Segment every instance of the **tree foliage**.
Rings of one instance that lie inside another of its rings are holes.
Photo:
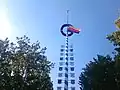
[[[117,31],[107,36],[107,39],[112,43],[113,43],[115,51],[114,52],[114,58],[112,59],[109,55],[105,56],[98,55],[96,60],[94,57],[93,60],[94,61],[90,61],[83,70],[80,75],[79,80],[80,89],[83,90],[120,90],[120,31]]]
[[[112,43],[114,43],[112,44],[116,47],[115,48],[114,51],[115,49],[114,54],[115,55],[114,59],[116,62],[116,66],[119,67],[120,67],[120,31],[115,31],[117,32],[114,32],[111,34],[107,36],[107,39]]]
[[[53,87],[50,76],[49,75],[51,69],[52,63],[49,61],[48,61],[46,56],[44,55],[46,48],[47,47],[43,48],[40,47],[40,43],[38,41],[35,43],[31,43],[29,38],[25,36],[23,37],[18,37],[16,38],[17,42],[15,43],[11,42],[7,39],[3,41],[0,41],[0,90],[53,90]]]
[[[111,33],[113,34],[107,35],[107,39],[112,43],[113,43],[114,46],[120,46],[120,31],[116,31],[116,32]]]
[[[99,54],[97,59],[94,58],[94,61],[90,61],[86,66],[86,68],[83,68],[83,72],[81,74],[79,78],[79,84],[81,85],[81,89],[84,90],[113,90],[113,87],[115,87],[114,90],[118,90],[115,88],[117,87],[115,79],[115,75],[114,62],[110,57],[111,56],[105,56],[105,57],[100,55]]]

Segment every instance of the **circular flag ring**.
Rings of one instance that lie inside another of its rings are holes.
[[[63,26],[62,24],[61,30],[60,28],[62,35],[67,36],[66,33],[63,32],[63,29],[66,27],[73,26],[70,24],[64,24]],[[70,36],[74,33],[72,32],[71,32],[67,35]]]

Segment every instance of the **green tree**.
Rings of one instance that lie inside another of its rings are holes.
[[[115,48],[114,51],[115,49],[114,53],[115,57],[114,58],[116,61],[116,66],[120,67],[120,31],[115,31],[117,32],[114,32],[111,34],[107,36],[107,39],[112,43],[114,43],[112,44],[116,47]]]
[[[105,56],[98,55],[98,57],[96,60],[94,57],[94,61],[90,61],[83,70],[79,78],[79,83],[81,90],[113,90],[114,87],[114,90],[118,90],[117,87],[117,85],[115,79],[115,72],[114,65],[114,61],[112,61],[112,58],[108,55],[104,57]]]
[[[16,44],[12,42],[12,43],[7,39],[3,41],[0,41],[0,90],[53,90],[53,84],[52,84],[50,76],[49,76],[51,68],[53,64],[49,61],[48,61],[46,56],[44,55],[46,48],[46,47],[41,49],[40,44],[38,41],[36,43],[32,43],[31,45],[30,39],[28,37],[24,36],[25,37],[17,37],[16,40],[17,40]]]
[[[115,48],[114,47],[115,52],[114,50],[114,55],[115,65],[116,75],[115,75],[118,89],[120,90],[120,31],[118,31],[120,30],[116,31],[111,34],[107,36],[107,38],[112,44],[113,42],[113,44]]]
[[[114,58],[112,59],[109,55],[105,56],[98,55],[98,57],[96,60],[94,57],[93,61],[90,61],[83,70],[80,75],[79,80],[80,89],[83,90],[120,90],[120,31],[116,31],[111,34],[107,36],[107,38],[112,44],[113,42],[114,48],[115,46],[114,50],[116,51],[113,52]]]

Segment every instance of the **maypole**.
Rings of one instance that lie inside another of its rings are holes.
[[[65,69],[66,67],[65,72],[65,80],[63,81],[65,81],[64,85],[64,89],[67,90],[68,90],[68,29],[67,31],[65,45],[65,66],[66,64]],[[67,10],[67,25],[69,22],[68,23],[69,14],[69,10]],[[67,26],[67,28],[68,28],[68,27]]]
[[[61,54],[60,59],[59,65],[58,80],[58,85],[57,90],[69,90],[69,88],[71,88],[70,90],[75,90],[75,80],[74,65],[74,61],[73,50],[73,46],[69,44],[69,37],[73,35],[73,33],[78,33],[81,31],[78,29],[73,27],[73,25],[69,24],[69,10],[67,10],[67,19],[66,24],[63,24],[60,30],[63,36],[65,36],[65,45],[61,45],[60,56]],[[66,29],[66,33],[65,31]]]

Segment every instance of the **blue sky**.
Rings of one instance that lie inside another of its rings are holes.
[[[70,9],[69,18],[69,22],[76,27],[81,29],[81,30],[80,34],[75,34],[70,38],[70,42],[74,45],[75,60],[76,68],[76,79],[77,81],[81,71],[81,70],[85,65],[87,63],[94,57],[98,54],[104,55],[109,54],[113,51],[113,47],[106,38],[106,35],[116,30],[114,23],[114,21],[117,17],[117,9],[120,8],[120,0],[0,0],[0,11],[3,16],[0,16],[7,24],[7,26],[2,28],[6,28],[4,29],[10,33],[5,34],[12,40],[14,40],[16,36],[21,36],[26,35],[31,38],[32,41],[40,40],[41,44],[42,47],[46,46],[47,48],[46,54],[49,60],[56,63],[55,68],[51,70],[53,71],[51,73],[52,79],[54,83],[54,87],[56,86],[55,84],[56,80],[57,72],[56,74],[57,68],[57,64],[59,60],[60,54],[60,44],[64,44],[65,40],[63,36],[61,35],[60,30],[61,25],[62,25],[67,22],[66,21],[66,10]],[[5,32],[1,31],[0,35],[1,39],[5,33]],[[76,85],[77,89],[80,86]],[[5,27],[10,27],[10,30],[9,28]]]

